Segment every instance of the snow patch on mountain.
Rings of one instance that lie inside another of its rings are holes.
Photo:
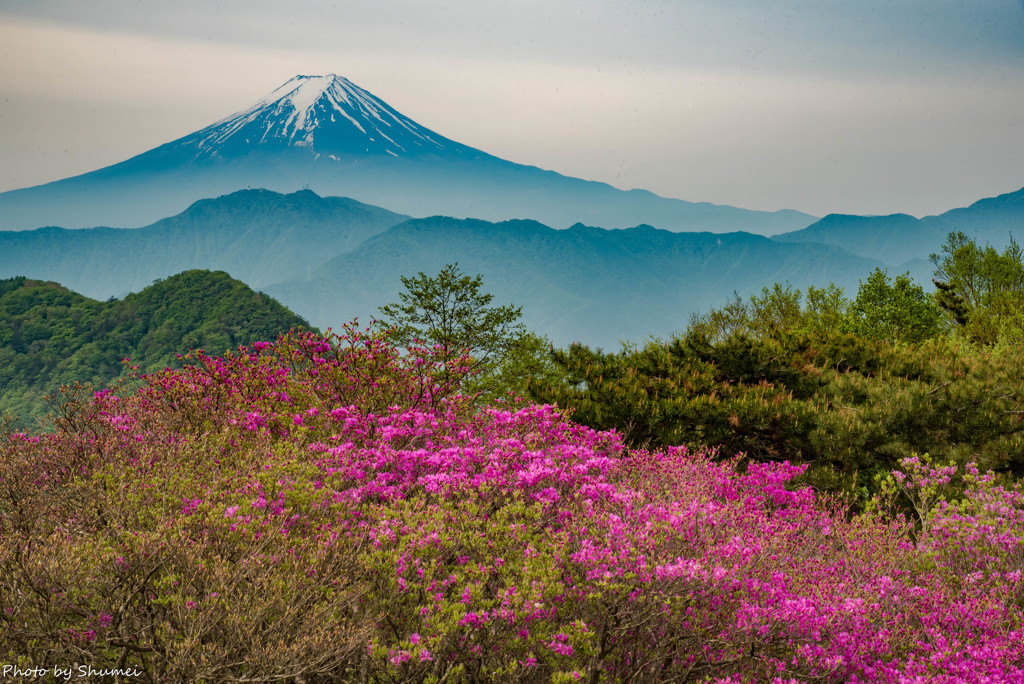
[[[233,147],[293,147],[308,148],[316,154],[324,153],[335,159],[339,153],[366,152],[396,156],[451,151],[461,154],[471,149],[447,139],[407,118],[367,91],[340,76],[330,74],[325,76],[297,75],[247,109],[225,118],[178,142],[182,146],[197,148],[198,156],[221,157]]]

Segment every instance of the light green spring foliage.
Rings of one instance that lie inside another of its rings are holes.
[[[973,344],[1008,350],[1024,347],[1024,250],[1012,239],[1002,252],[989,245],[982,247],[958,230],[949,234],[940,252],[929,257],[934,266],[936,292],[930,295],[906,273],[893,277],[878,267],[862,281],[853,299],[833,283],[823,288],[809,287],[805,294],[790,285],[776,283],[745,300],[737,294],[720,307],[691,317],[688,332],[703,334],[715,342],[737,333],[761,339],[772,339],[784,334],[804,333],[819,337],[837,333],[850,333],[873,340],[912,344],[950,334]]]
[[[942,331],[942,310],[925,291],[905,274],[891,280],[885,271],[877,268],[861,283],[854,301],[849,300],[842,289],[833,284],[819,288],[810,285],[805,296],[789,284],[763,287],[761,293],[752,295],[745,302],[738,294],[721,308],[691,317],[688,332],[703,334],[713,341],[720,341],[738,333],[759,339],[774,339],[786,334],[807,334],[820,337],[838,333],[850,333],[879,341],[918,342],[938,336]]]
[[[876,268],[865,281],[861,281],[857,296],[847,311],[847,315],[841,325],[846,325],[850,332],[872,339],[914,343],[936,337],[942,333],[942,311],[932,298],[906,274],[900,275],[890,282],[887,272]]]
[[[930,259],[935,267],[935,281],[938,301],[959,334],[973,342],[985,345],[1019,346],[1024,343],[1024,253],[1012,237],[1007,247],[1001,252],[989,245],[980,247],[963,233],[958,231],[950,233],[939,254],[931,254]]]

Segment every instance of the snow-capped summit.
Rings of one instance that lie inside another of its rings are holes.
[[[254,150],[275,151],[285,148],[305,148],[317,155],[338,159],[343,155],[360,154],[387,154],[398,157],[449,153],[464,154],[470,149],[443,137],[406,117],[372,94],[340,76],[329,74],[325,76],[297,75],[246,110],[234,114],[174,143],[181,148],[195,147],[197,158],[208,157],[230,158],[250,153]]]

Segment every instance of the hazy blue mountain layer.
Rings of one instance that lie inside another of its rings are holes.
[[[1019,240],[1024,236],[1024,189],[980,200],[967,207],[954,209],[939,215],[920,219],[904,214],[871,217],[831,214],[803,229],[774,236],[775,240],[789,242],[816,242],[841,247],[861,256],[878,259],[891,266],[903,266],[912,259],[926,258],[931,253],[938,253],[949,232],[956,230],[963,232],[980,244],[988,243],[998,248],[1004,247],[1012,236]]]
[[[308,190],[286,195],[263,190],[245,190],[222,197],[199,201],[182,213],[139,229],[100,228],[76,230],[56,228],[0,232],[0,277],[23,275],[59,282],[87,296],[103,299],[139,290],[160,278],[193,268],[223,270],[255,287],[309,274],[332,257],[355,248],[364,239],[409,218],[402,215],[344,198],[322,198]]]
[[[904,215],[881,217],[829,216],[807,229],[771,239],[746,233],[675,233],[646,226],[613,230],[578,225],[559,231],[535,221],[492,222],[441,217],[417,219],[343,198],[323,198],[307,190],[286,195],[264,190],[248,190],[198,202],[183,213],[140,229],[45,230],[0,232],[0,277],[23,275],[65,283],[69,288],[100,299],[140,290],[155,279],[191,268],[219,269],[271,293],[319,326],[336,326],[358,316],[365,319],[397,296],[401,275],[438,272],[445,264],[458,261],[465,272],[483,274],[488,289],[504,301],[523,305],[528,324],[561,344],[577,340],[608,347],[623,339],[640,341],[651,335],[665,335],[686,326],[690,313],[721,305],[735,293],[746,294],[778,281],[802,288],[836,282],[851,294],[876,265],[887,265],[895,273],[909,272],[917,281],[928,285],[932,271],[927,254],[940,248],[947,232],[958,225],[983,242],[1007,235],[1019,221],[1021,193],[984,200],[962,210],[920,220]]]
[[[377,307],[397,299],[401,276],[424,272],[431,275],[455,260],[466,274],[483,274],[486,290],[494,294],[497,302],[522,305],[526,324],[561,345],[577,340],[616,349],[620,340],[640,342],[652,335],[662,336],[685,327],[691,313],[722,304],[735,291],[743,295],[779,280],[801,287],[833,281],[852,290],[879,263],[830,246],[810,243],[788,244],[749,234],[675,233],[644,226],[622,230],[607,230],[579,225],[559,231],[533,221],[491,222],[435,217],[410,220],[370,238],[351,252],[337,256],[313,272],[313,278],[299,278],[266,288],[267,292],[322,327],[377,313]]]

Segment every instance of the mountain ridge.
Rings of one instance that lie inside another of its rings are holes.
[[[879,259],[888,265],[893,266],[938,252],[950,232],[959,230],[981,244],[990,244],[997,249],[1005,246],[1016,230],[1018,236],[1024,233],[1024,188],[1016,191],[978,200],[967,207],[954,208],[941,214],[919,218],[903,214],[894,214],[886,216],[863,216],[831,214],[800,230],[771,236],[773,240],[785,242],[815,242],[842,247],[859,256]]]
[[[734,289],[744,295],[777,281],[788,281],[796,287],[833,282],[855,290],[857,282],[882,262],[855,256],[839,248],[814,244],[787,244],[749,233],[677,233],[647,226],[610,230],[580,225],[559,231],[536,221],[487,222],[483,220],[434,217],[404,221],[366,240],[358,248],[328,261],[307,278],[294,279],[266,287],[265,291],[322,327],[377,313],[377,307],[395,300],[401,287],[400,276],[423,272],[431,276],[454,260],[466,274],[483,274],[485,286],[497,303],[522,305],[526,325],[549,336],[557,346],[579,341],[606,347],[616,347],[619,341],[641,342],[651,336],[665,336],[686,326],[689,314],[720,305]]]
[[[265,190],[244,190],[217,198],[200,200],[181,213],[136,230],[104,227],[74,230],[49,226],[31,231],[0,231],[0,278],[30,273],[32,277],[60,282],[85,295],[102,299],[139,290],[157,279],[185,270],[199,268],[225,270],[255,288],[310,271],[336,254],[353,248],[367,237],[409,217],[345,198],[323,198],[308,190],[285,195]]]
[[[223,270],[255,287],[271,293],[320,326],[339,325],[356,316],[366,317],[397,296],[401,275],[434,271],[454,261],[496,283],[493,293],[523,307],[532,326],[562,344],[577,340],[613,347],[620,338],[640,341],[651,335],[666,335],[684,326],[690,313],[722,305],[736,291],[746,296],[773,282],[789,282],[798,289],[835,282],[852,294],[875,266],[888,266],[891,273],[909,271],[914,279],[927,286],[932,275],[927,253],[938,250],[921,239],[908,240],[906,227],[915,230],[925,226],[936,241],[946,234],[931,222],[910,217],[825,217],[809,233],[819,239],[793,240],[794,235],[769,238],[748,233],[671,232],[646,224],[623,229],[596,228],[581,221],[558,231],[536,220],[489,221],[438,216],[419,219],[344,198],[323,198],[308,189],[285,195],[267,190],[246,190],[194,203],[187,211],[140,229],[99,228],[83,230],[52,228],[0,233],[0,277],[24,274],[31,263],[31,277],[55,280],[98,300],[140,290],[156,278],[194,267]],[[829,224],[842,234],[848,222],[865,226],[868,232],[827,244]],[[995,205],[1016,206],[1004,199]]]

